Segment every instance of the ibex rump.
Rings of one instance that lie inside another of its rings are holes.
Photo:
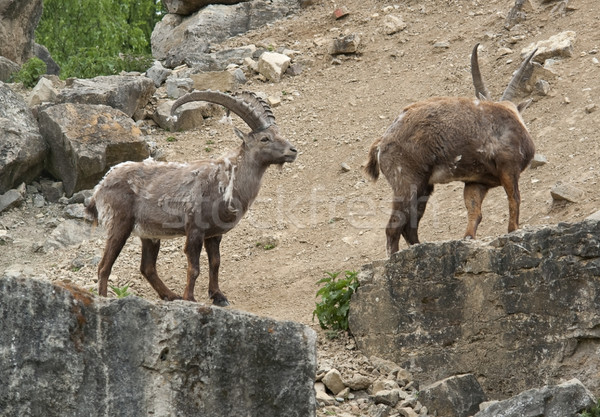
[[[526,59],[512,79],[499,102],[491,101],[480,75],[477,58],[478,43],[472,51],[472,74],[477,98],[436,97],[406,106],[382,137],[374,141],[370,149],[365,171],[375,181],[382,171],[394,192],[391,218],[386,226],[387,248],[388,256],[398,251],[400,235],[410,245],[419,243],[418,226],[426,207],[427,201],[434,189],[434,184],[461,181],[465,183],[464,198],[468,214],[468,221],[465,237],[475,239],[477,228],[482,218],[481,207],[484,197],[490,188],[501,186],[505,189],[509,203],[509,233],[518,228],[520,197],[518,181],[521,173],[533,158],[535,146],[519,113],[529,103],[516,105],[509,101],[514,97],[518,86],[535,51]]]
[[[194,285],[199,273],[199,259],[201,250],[204,245],[209,261],[209,282],[208,293],[214,304],[222,306],[230,304],[218,286],[218,274],[220,263],[220,244],[222,235],[230,230],[239,222],[258,194],[264,172],[270,165],[293,162],[297,155],[296,149],[280,135],[270,107],[252,93],[244,92],[235,97],[215,91],[195,91],[180,98],[172,106],[171,114],[186,102],[200,100],[222,105],[242,118],[252,131],[247,134],[235,129],[242,142],[241,146],[216,160],[201,160],[189,163],[159,162],[151,160],[140,162],[126,162],[113,167],[96,187],[87,212],[106,226],[108,236],[105,250],[98,268],[99,295],[106,296],[108,279],[113,265],[130,234],[140,236],[142,244],[141,272],[162,299],[170,300],[181,298],[169,289],[157,275],[156,265],[161,239],[182,236],[186,237],[184,249],[188,262],[186,286],[183,299],[194,301]]]

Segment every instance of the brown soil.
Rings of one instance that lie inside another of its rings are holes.
[[[597,190],[600,168],[600,136],[598,129],[600,112],[587,106],[599,102],[600,66],[592,60],[600,57],[599,19],[595,0],[570,0],[565,14],[551,12],[558,2],[531,1],[534,11],[529,11],[526,20],[510,31],[504,28],[504,19],[514,0],[412,0],[395,3],[372,0],[345,0],[337,3],[320,1],[288,19],[230,41],[227,47],[252,44],[297,50],[304,69],[300,76],[285,76],[280,83],[267,83],[250,74],[246,89],[282,98],[282,105],[273,108],[279,127],[301,152],[295,163],[267,171],[259,197],[239,226],[225,236],[222,243],[221,288],[233,304],[229,307],[284,320],[293,320],[318,328],[312,317],[318,280],[328,271],[356,270],[366,263],[386,257],[384,227],[388,217],[391,191],[384,179],[371,184],[360,169],[372,141],[382,134],[406,104],[436,95],[473,96],[469,58],[474,43],[481,42],[484,48],[480,54],[482,73],[494,97],[499,97],[520,61],[520,51],[525,46],[569,29],[577,32],[574,56],[555,63],[559,77],[549,80],[551,88],[548,96],[533,95],[534,101],[523,115],[539,151],[548,158],[548,165],[527,170],[521,175],[521,227],[579,221],[600,209]],[[68,279],[89,289],[97,286],[94,257],[102,254],[103,238],[85,242],[77,247],[45,254],[34,252],[31,243],[43,241],[51,229],[47,221],[61,210],[56,204],[38,210],[29,205],[0,215],[0,225],[8,228],[15,241],[1,248],[0,271],[14,263],[27,263],[36,275],[44,275],[53,280]],[[184,161],[215,156],[239,144],[230,126],[208,118],[206,125],[194,131],[175,133],[155,130],[152,136],[170,161]],[[438,241],[462,238],[466,224],[461,182],[437,186],[420,227],[421,241]],[[156,300],[157,296],[139,273],[140,243],[131,238],[114,266],[111,285],[129,285],[134,294]],[[186,261],[182,251],[182,238],[164,242],[159,259],[159,274],[175,292],[184,292]],[[501,188],[489,192],[483,207],[484,217],[477,236],[488,240],[506,233],[508,213],[506,196]],[[328,52],[329,41],[340,34],[357,33],[362,40],[361,54],[333,57]],[[549,191],[559,181],[572,184],[586,193],[579,203],[554,203]],[[390,36],[383,33],[383,17],[390,13],[400,15],[407,24],[406,30]],[[203,253],[201,274],[196,287],[196,300],[207,303],[207,262]],[[351,12],[343,19],[335,20],[332,11],[342,5]],[[77,271],[71,264],[74,258],[83,259],[85,266]],[[450,48],[439,50],[434,43],[447,40]],[[501,57],[499,50],[506,46],[515,52]],[[351,167],[347,173],[341,169],[342,162]],[[172,135],[177,141],[166,141]]]

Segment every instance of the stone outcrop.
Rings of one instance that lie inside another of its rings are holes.
[[[130,117],[138,110],[144,107],[148,102],[154,93],[156,88],[152,79],[146,77],[136,76],[100,76],[90,79],[74,79],[70,85],[60,91],[57,98],[58,102],[65,103],[94,104],[100,104],[113,107],[121,111]]]
[[[47,161],[47,169],[56,178],[62,180],[66,196],[70,196],[76,191],[93,188],[101,179],[110,167],[124,161],[141,161],[150,155],[149,148],[140,131],[131,118],[119,110],[103,105],[97,105],[65,103],[52,106],[40,111],[39,116],[40,131],[50,147],[50,155]]]
[[[582,411],[596,404],[596,400],[586,387],[577,379],[574,379],[555,386],[547,386],[526,391],[512,398],[492,404],[483,410],[474,415],[477,417],[494,417],[498,416],[507,417],[539,416],[550,417],[578,417]]]
[[[152,51],[153,56],[159,60],[165,60],[165,65],[172,68],[185,62],[186,57],[209,53],[211,45],[232,37],[260,27],[268,23],[282,18],[289,15],[299,7],[299,0],[275,0],[271,2],[252,1],[230,5],[214,4],[208,5],[192,15],[185,18],[177,14],[167,14],[154,28],[151,39]]]
[[[587,221],[576,224],[564,224],[535,231],[520,231],[501,237],[488,244],[475,241],[454,241],[419,244],[393,255],[389,261],[384,261],[365,267],[361,274],[361,285],[351,300],[349,324],[359,348],[368,356],[374,355],[394,361],[409,371],[424,385],[465,372],[475,374],[490,399],[501,399],[523,390],[577,378],[593,392],[600,392],[600,359],[597,354],[600,344],[600,222]]]
[[[310,328],[293,322],[279,322],[245,313],[181,301],[153,303],[137,297],[128,297],[120,300],[94,297],[88,292],[66,284],[56,285],[34,279],[0,278],[0,377],[0,415],[15,416],[104,416],[108,415],[211,416],[311,417],[315,415],[314,377],[316,366],[316,335]]]
[[[47,154],[48,148],[38,129],[37,123],[26,103],[21,96],[17,94],[7,85],[0,81],[0,195],[24,182],[29,182],[38,176],[44,168],[44,160]]]
[[[189,15],[193,13],[210,4],[234,4],[249,0],[164,0],[163,2],[167,9],[169,13],[172,13],[182,15]]]
[[[34,33],[42,14],[42,0],[0,0],[0,55],[20,65],[22,64],[34,55]]]

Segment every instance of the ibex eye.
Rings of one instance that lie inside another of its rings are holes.
[[[270,139],[267,137],[263,137],[259,140],[264,143],[269,142]]]

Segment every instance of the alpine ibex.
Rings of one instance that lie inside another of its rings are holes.
[[[187,259],[187,282],[182,299],[194,301],[194,285],[199,273],[199,258],[203,244],[207,253],[209,262],[209,296],[215,305],[224,306],[230,304],[218,286],[221,236],[237,225],[258,194],[263,174],[270,165],[292,162],[296,159],[297,151],[294,146],[280,135],[273,113],[267,103],[248,91],[232,96],[211,90],[192,92],[176,100],[171,109],[172,116],[178,107],[190,101],[206,101],[221,105],[239,116],[252,130],[247,134],[234,127],[235,134],[243,141],[238,148],[215,160],[201,160],[189,163],[159,162],[149,159],[142,162],[125,162],[113,167],[96,187],[86,211],[106,226],[108,236],[105,250],[98,267],[99,294],[106,297],[108,279],[113,265],[130,234],[138,235],[142,242],[140,271],[162,299],[171,300],[180,298],[165,285],[157,275],[156,264],[161,239],[186,236],[184,249]]]
[[[477,228],[482,218],[481,209],[482,202],[488,190],[501,185],[505,189],[509,204],[509,232],[516,230],[518,226],[520,199],[518,178],[534,156],[534,145],[520,113],[530,102],[515,105],[510,100],[514,98],[531,59],[536,51],[527,57],[513,77],[499,102],[490,101],[490,96],[483,82],[478,65],[477,44],[473,50],[471,58],[471,68],[476,98],[436,97],[409,105],[400,114],[380,138],[376,139],[370,148],[365,171],[373,180],[377,180],[381,169],[394,192],[391,217],[386,227],[387,247],[388,255],[397,252],[401,234],[409,245],[418,243],[418,225],[435,184],[461,181],[465,183],[464,198],[468,214],[468,221],[465,238],[475,238]]]

